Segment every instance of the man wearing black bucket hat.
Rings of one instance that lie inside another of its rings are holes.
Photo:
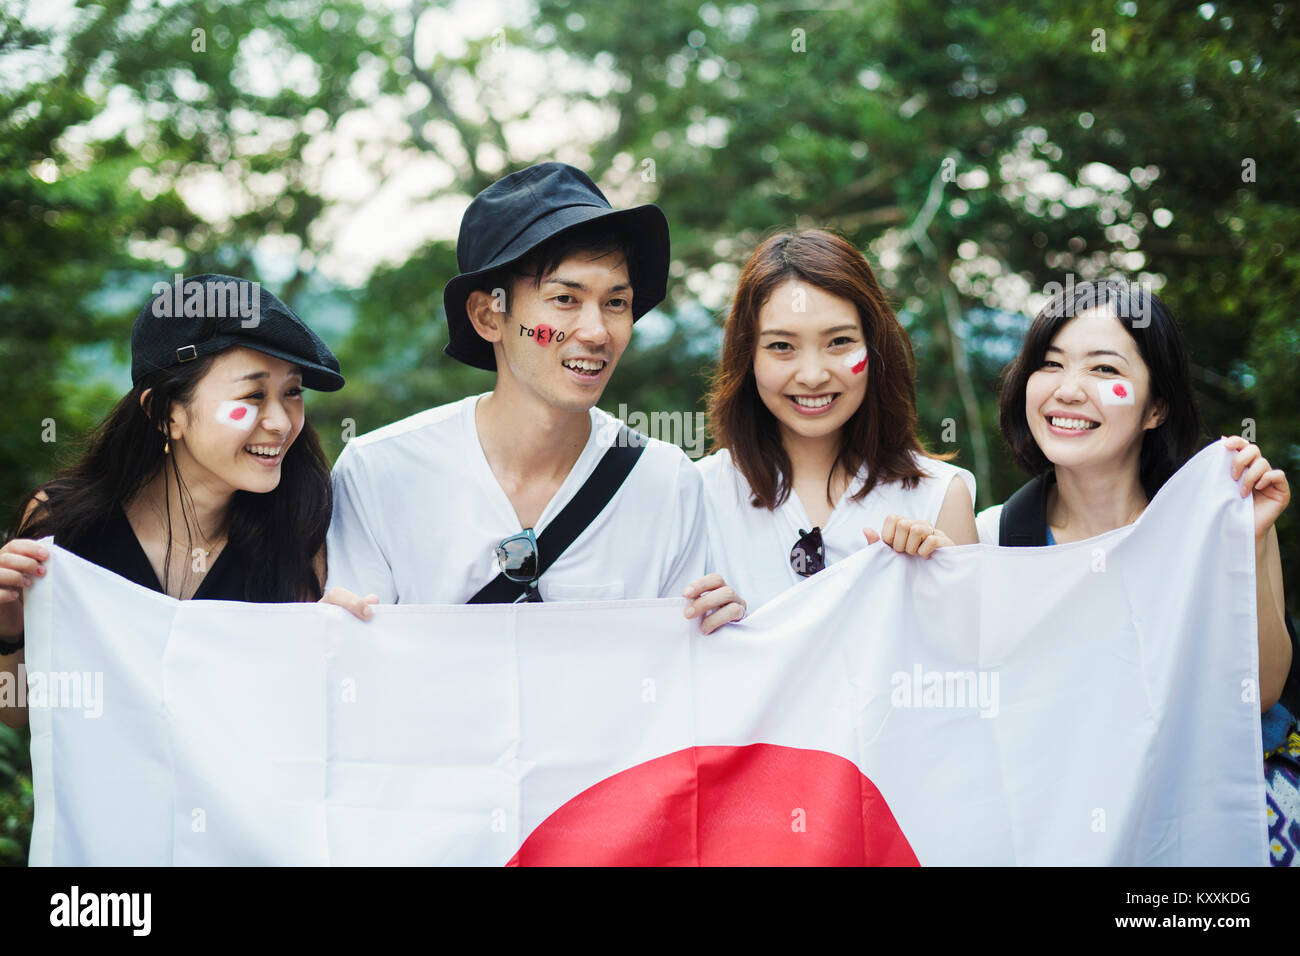
[[[329,537],[330,583],[392,603],[446,603],[675,597],[706,572],[705,532],[699,476],[680,448],[629,432],[620,422],[595,407],[640,318],[665,297],[670,248],[667,222],[656,205],[614,210],[588,176],[571,166],[551,161],[511,174],[479,193],[465,213],[456,247],[460,272],[445,287],[444,303],[449,329],[448,356],[497,374],[493,391],[426,411],[351,441],[334,467],[335,509]],[[709,598],[708,610],[732,603],[725,588]]]

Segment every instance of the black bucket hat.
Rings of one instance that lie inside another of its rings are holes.
[[[444,288],[444,305],[449,327],[449,341],[443,352],[467,365],[491,371],[496,368],[492,346],[474,330],[465,307],[468,296],[489,273],[519,261],[544,242],[577,227],[599,220],[623,232],[630,248],[629,274],[633,290],[632,310],[634,322],[661,302],[666,295],[669,260],[669,232],[666,218],[659,206],[648,204],[624,210],[614,210],[594,182],[583,171],[564,163],[546,162],[509,175],[487,187],[471,203],[462,220],[457,245],[458,274]]]
[[[137,315],[131,334],[133,384],[149,373],[240,345],[301,366],[304,386],[321,391],[335,391],[345,385],[338,360],[321,339],[280,299],[251,280],[216,274],[206,274],[190,277],[179,276],[160,290],[156,284],[154,294]]]

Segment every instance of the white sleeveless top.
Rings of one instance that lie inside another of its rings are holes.
[[[704,481],[704,497],[708,522],[710,570],[719,572],[744,600],[750,613],[783,591],[805,579],[792,569],[789,556],[802,531],[812,530],[812,524],[798,496],[792,491],[784,502],[772,511],[752,505],[750,488],[725,449],[697,462]],[[862,501],[853,501],[850,496],[865,483],[865,470],[852,482],[821,529],[827,566],[847,557],[866,545],[863,528],[879,529],[889,514],[936,522],[952,479],[961,477],[975,501],[976,484],[971,472],[943,461],[918,456],[917,462],[928,475],[912,489],[906,489],[901,482],[879,483]]]
[[[1000,545],[1000,519],[1004,504],[999,504],[985,509],[976,515],[976,525],[980,543],[989,544],[996,546]]]

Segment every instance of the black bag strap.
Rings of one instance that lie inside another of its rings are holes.
[[[538,537],[539,558],[537,576],[541,576],[583,532],[607,506],[632,470],[642,453],[649,439],[621,424],[615,442],[605,453],[591,474],[569,502]],[[467,603],[512,603],[525,592],[527,584],[510,580],[503,572],[477,592]]]
[[[1015,492],[1002,507],[999,524],[999,546],[1036,547],[1046,546],[1047,522],[1046,513],[1048,492],[1054,480],[1054,474],[1049,471],[1032,479]]]
[[[1292,716],[1300,719],[1300,641],[1290,615],[1284,608],[1283,614],[1288,632],[1291,641],[1293,654],[1291,666],[1280,698],[1280,702]]]

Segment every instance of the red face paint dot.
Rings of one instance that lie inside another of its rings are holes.
[[[242,406],[234,408],[230,411],[229,416],[231,419],[237,421],[243,418],[247,412],[247,408]]]
[[[599,865],[622,866],[665,865],[920,865],[879,789],[849,760],[828,752],[765,744],[692,747],[642,763],[609,777],[569,800],[532,831],[508,865]]]
[[[1113,392],[1117,397],[1124,398],[1128,395],[1127,391],[1123,385],[1116,383],[1113,387]]]
[[[545,345],[550,343],[553,339],[555,335],[555,329],[547,324],[540,324],[535,328],[536,333],[535,340],[539,345]]]
[[[866,348],[860,348],[847,356],[844,361],[846,366],[849,367],[852,375],[859,375],[865,370],[868,360],[868,352]]]

